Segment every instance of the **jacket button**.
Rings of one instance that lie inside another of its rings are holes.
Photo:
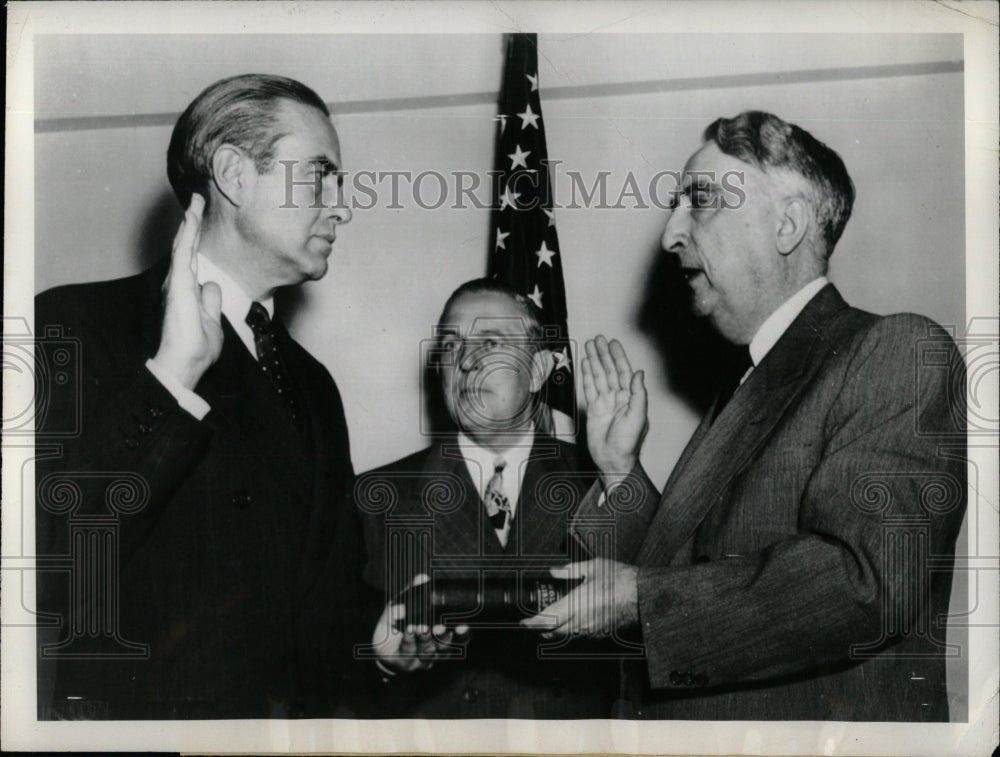
[[[124,443],[125,447],[131,450],[139,449],[140,444],[138,440],[131,436],[125,438]]]
[[[675,670],[670,672],[670,680],[671,684],[676,686],[681,684],[682,679],[678,671]]]
[[[478,698],[479,693],[478,690],[472,687],[466,687],[462,693],[462,698],[464,702],[470,703],[474,703]]]
[[[149,415],[153,418],[157,418],[161,417],[164,413],[160,407],[156,405],[151,405],[149,408]]]
[[[688,672],[683,675],[683,682],[685,686],[692,686],[694,683],[694,676]]]
[[[138,425],[138,430],[141,435],[145,435],[149,433],[152,429],[152,427],[146,423],[140,422]]]
[[[239,509],[246,509],[251,503],[251,497],[249,493],[243,490],[240,490],[235,493],[232,498],[232,504]]]

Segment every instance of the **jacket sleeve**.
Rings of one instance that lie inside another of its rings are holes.
[[[649,478],[641,464],[637,463],[629,475],[606,496],[599,479],[591,486],[574,511],[571,522],[571,533],[579,545],[592,557],[605,557],[627,563],[633,562],[646,535],[648,527],[658,507],[660,494]]]
[[[144,365],[147,358],[132,333],[133,325],[103,326],[90,307],[74,299],[72,293],[57,290],[39,296],[36,301],[36,333],[47,336],[36,343],[37,373],[55,379],[39,383],[36,393],[36,447],[42,448],[36,467],[39,554],[64,554],[67,516],[120,516],[120,555],[124,561],[136,548],[163,505],[201,459],[212,436],[211,413],[201,422],[190,415]]]
[[[964,390],[964,381],[949,381],[948,371],[929,371],[917,362],[915,348],[930,322],[911,315],[881,319],[852,343],[842,385],[821,419],[824,448],[798,503],[798,532],[757,553],[682,567],[642,567],[638,583],[640,623],[646,649],[649,680],[654,689],[691,683],[678,680],[678,671],[696,671],[699,685],[727,685],[806,673],[831,666],[852,664],[857,646],[872,641],[889,646],[928,612],[927,568],[914,562],[913,544],[893,538],[891,523],[924,524],[931,552],[951,555],[965,508],[965,465],[961,454],[950,457],[940,452],[941,430],[962,445],[952,410],[962,404],[951,393]],[[952,341],[943,339],[946,363],[963,365]]]

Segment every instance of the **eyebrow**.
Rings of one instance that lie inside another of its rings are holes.
[[[343,173],[339,166],[327,156],[322,154],[318,154],[306,159],[306,161],[321,170],[324,175],[334,174],[338,174],[338,185],[342,187],[344,180]]]

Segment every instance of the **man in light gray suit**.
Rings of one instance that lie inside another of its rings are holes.
[[[551,636],[633,635],[645,645],[644,660],[624,665],[626,718],[947,721],[943,616],[947,613],[955,545],[966,503],[964,366],[953,342],[937,324],[912,313],[882,317],[849,307],[826,277],[828,259],[849,218],[854,187],[839,156],[805,131],[768,113],[750,112],[709,125],[701,148],[691,157],[663,236],[663,249],[678,256],[696,311],[750,358],[705,415],[659,496],[637,461],[647,419],[642,371],[633,372],[621,344],[599,337],[588,343],[582,367],[590,450],[602,476],[577,515],[611,519],[621,512],[644,515],[649,527],[619,537],[617,551],[567,568],[586,581],[545,613],[523,621]]]

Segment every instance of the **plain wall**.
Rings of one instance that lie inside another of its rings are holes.
[[[556,160],[556,200],[569,205],[573,171],[589,185],[605,170],[612,203],[630,173],[642,189],[659,170],[681,170],[710,120],[749,109],[766,109],[804,127],[842,154],[858,190],[856,209],[832,260],[831,277],[851,304],[882,313],[909,309],[963,332],[965,319],[964,150],[962,44],[958,35],[540,35],[540,86],[550,159]],[[168,251],[180,216],[165,177],[165,152],[174,118],[201,89],[223,76],[254,70],[289,75],[306,82],[331,104],[348,171],[465,171],[483,175],[494,167],[495,95],[501,76],[503,41],[499,35],[366,36],[356,35],[237,36],[40,36],[35,43],[35,283],[37,288],[134,274]],[[304,286],[288,311],[292,333],[334,374],[344,396],[355,467],[360,471],[392,460],[425,445],[420,352],[447,296],[458,283],[486,273],[490,212],[469,208],[421,209],[403,192],[400,209],[389,209],[386,195],[340,231],[326,278]],[[660,289],[659,239],[667,213],[654,207],[556,209],[556,221],[566,279],[570,335],[580,342],[599,332],[622,339],[635,366],[646,369],[651,428],[641,457],[654,482],[662,485],[697,422],[699,409],[677,385],[657,334],[656,315],[671,310]],[[114,126],[119,116],[147,116],[151,125]],[[907,76],[884,66],[927,65],[926,72]],[[964,586],[956,586],[956,601],[964,602]]]
[[[944,35],[860,36],[814,35],[598,35],[565,37],[541,35],[540,60],[543,111],[559,204],[572,205],[573,171],[589,187],[606,171],[609,204],[614,204],[630,173],[644,193],[657,171],[682,169],[711,119],[752,108],[769,110],[812,131],[842,155],[858,188],[856,209],[831,263],[831,276],[851,303],[877,312],[913,310],[960,329],[964,321],[964,221],[962,73],[836,80],[838,69],[961,60],[961,37]],[[301,78],[332,104],[348,171],[470,171],[482,176],[493,167],[494,97],[501,75],[503,44],[500,35],[405,36],[175,37],[41,37],[36,44],[36,118],[47,126],[36,135],[36,292],[63,283],[109,278],[137,272],[168,251],[180,214],[165,177],[165,152],[174,116],[206,85],[223,76],[255,69]],[[398,209],[391,209],[386,178],[376,207],[359,211],[339,235],[326,279],[305,286],[291,317],[291,331],[331,370],[344,393],[356,467],[361,470],[390,461],[423,445],[419,349],[454,285],[486,272],[490,212],[452,207],[455,191],[441,209],[420,209],[403,181]],[[656,339],[640,316],[658,293],[649,291],[666,214],[647,197],[647,209],[626,198],[622,209],[561,207],[555,211],[566,279],[570,335],[581,341],[599,332],[620,337],[636,366],[647,369],[651,426],[642,458],[655,482],[663,483],[693,428],[699,411],[671,390]],[[79,128],[65,118],[160,113],[163,126]],[[725,86],[734,76],[806,71],[815,79],[804,83]],[[623,93],[654,80],[682,82],[683,89],[625,95],[589,94],[588,89],[615,83]],[[392,110],[411,99],[474,95],[484,104]],[[437,183],[422,184],[424,205],[437,199]]]

